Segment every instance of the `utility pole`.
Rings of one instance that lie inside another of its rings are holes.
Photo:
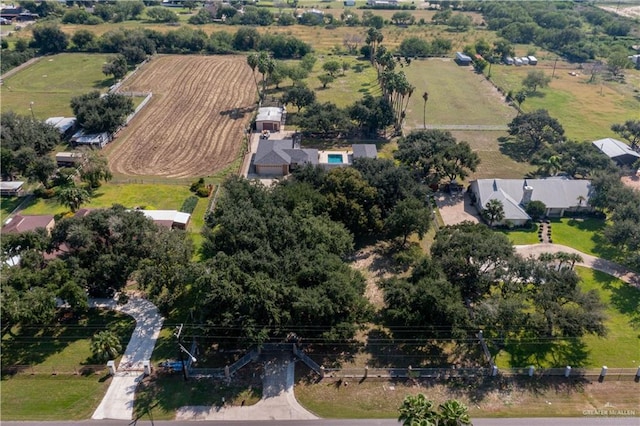
[[[554,63],[552,75],[552,80],[555,76],[556,66],[558,59],[558,57],[556,57],[554,61]]]
[[[188,377],[183,353],[183,347],[181,343],[181,335],[183,327],[182,323],[177,329],[174,335],[177,339],[178,345],[179,355],[181,363],[183,375],[185,381],[188,381]]]

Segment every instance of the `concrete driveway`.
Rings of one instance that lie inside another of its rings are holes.
[[[434,194],[435,201],[445,225],[454,225],[466,221],[470,221],[476,223],[480,223],[481,219],[475,207],[471,205],[469,196],[465,193],[451,194],[443,192],[439,192]]]

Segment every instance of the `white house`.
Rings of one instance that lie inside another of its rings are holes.
[[[270,131],[280,131],[282,125],[286,116],[286,109],[279,107],[262,107],[258,109],[258,114],[256,118],[256,130],[260,132],[267,130]]]
[[[555,177],[544,179],[479,179],[470,182],[470,190],[477,209],[481,213],[489,200],[496,199],[502,203],[505,217],[499,224],[511,223],[516,226],[522,226],[531,218],[526,212],[526,206],[532,201],[542,201],[546,207],[545,215],[551,217],[562,217],[566,212],[590,211],[589,200],[593,192],[590,180],[576,180],[563,177]]]
[[[598,148],[602,152],[618,164],[621,165],[631,165],[640,159],[640,153],[633,150],[624,142],[611,138],[606,138],[594,141],[591,143]]]

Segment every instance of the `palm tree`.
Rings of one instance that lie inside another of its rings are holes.
[[[551,155],[543,164],[544,173],[551,176],[555,176],[561,168],[561,157],[558,155]]]
[[[505,218],[504,209],[502,201],[496,199],[492,199],[487,202],[483,211],[483,217],[489,222],[489,226],[492,227],[495,222],[499,222]]]
[[[426,105],[429,97],[428,92],[425,91],[422,96],[423,100],[424,100],[423,113],[423,128],[426,129]]]
[[[470,425],[471,421],[468,414],[468,407],[456,400],[448,400],[439,406],[440,412],[439,416],[442,423],[438,422],[438,425],[451,426]]]
[[[114,359],[118,356],[122,349],[120,341],[116,334],[110,331],[105,330],[97,333],[93,336],[91,344],[91,350],[95,359],[102,362],[105,362],[111,359]]]
[[[251,53],[251,54],[247,56],[247,62],[250,67],[251,68],[255,84],[256,84],[257,91],[259,92],[259,86],[256,78],[255,71],[258,65],[259,61],[259,57],[257,53]]]
[[[405,426],[412,426],[416,425],[425,426],[437,425],[438,419],[438,413],[433,409],[434,403],[430,400],[428,400],[424,394],[420,393],[416,395],[407,395],[404,399],[399,409],[399,415],[398,420]]]
[[[82,205],[89,201],[91,197],[89,192],[86,189],[76,186],[75,183],[70,183],[69,185],[61,187],[57,192],[57,199],[60,204],[70,208],[71,212],[75,213]]]

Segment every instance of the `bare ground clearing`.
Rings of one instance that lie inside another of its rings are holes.
[[[123,87],[121,91],[152,92],[154,96],[149,103],[121,134],[117,141],[107,151],[111,168],[114,173],[135,176],[160,176],[170,178],[182,178],[208,176],[222,170],[234,161],[238,155],[255,104],[256,89],[251,72],[244,56],[168,56],[156,57]]]

